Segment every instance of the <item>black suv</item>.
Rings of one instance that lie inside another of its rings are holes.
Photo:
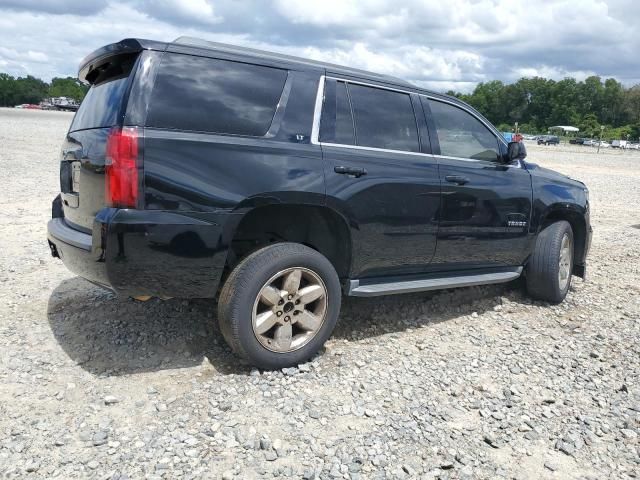
[[[539,137],[538,136],[537,143],[539,145],[559,145],[560,141],[558,136],[550,135],[543,135]]]
[[[506,143],[498,130],[473,109],[458,99],[420,89],[400,79],[298,58],[184,38],[171,43],[129,39],[100,48],[82,61],[78,77],[92,86],[74,118],[61,150],[61,193],[54,201],[47,233],[52,254],[78,275],[123,295],[135,297],[217,297],[220,330],[233,350],[260,368],[278,368],[297,364],[311,357],[329,337],[339,317],[342,295],[371,296],[507,282],[524,275],[531,296],[554,303],[564,300],[573,275],[583,276],[591,235],[587,188],[580,182],[524,161],[524,144]]]

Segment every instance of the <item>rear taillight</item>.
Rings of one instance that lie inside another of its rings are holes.
[[[106,202],[107,206],[119,208],[135,208],[138,204],[139,194],[138,155],[139,157],[138,132],[137,127],[126,127],[120,128],[114,127],[110,132],[106,144],[106,160],[105,164],[106,182]]]

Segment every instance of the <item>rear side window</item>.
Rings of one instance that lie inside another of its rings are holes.
[[[428,100],[433,118],[440,147],[441,155],[454,157],[493,161],[497,161],[499,155],[497,138],[481,121],[464,110],[450,104],[438,101]]]
[[[111,59],[95,77],[94,82],[82,102],[73,120],[70,131],[93,128],[110,127],[118,124],[118,115],[121,110],[128,83],[129,77],[137,55],[123,55]]]
[[[348,145],[353,145],[355,140],[354,133],[354,127],[351,109],[345,82],[336,82],[333,80],[327,80],[325,87],[325,101],[323,108],[321,119],[320,141],[324,142]]]
[[[165,54],[154,85],[146,124],[152,127],[255,136],[262,136],[267,132],[270,126],[287,77],[287,71],[268,67],[209,58],[178,54]]]
[[[336,92],[336,129],[335,133],[336,139],[336,143],[353,144],[354,142],[354,125],[350,103],[347,92],[347,88],[345,82],[338,82]]]
[[[413,152],[420,152],[416,122],[410,96],[408,94],[382,89],[354,84],[349,84],[348,89],[355,122],[357,145],[371,147]]]

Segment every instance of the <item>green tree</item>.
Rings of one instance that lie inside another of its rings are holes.
[[[0,73],[0,106],[14,106],[14,99],[16,92],[15,82],[15,78],[5,73]]]
[[[501,81],[494,81],[478,84],[472,94],[468,96],[463,96],[462,99],[466,101],[479,111],[493,123],[496,124],[503,122],[509,123],[507,118],[505,101],[503,101],[504,85]]]
[[[640,84],[627,89],[624,93],[623,107],[623,117],[625,123],[634,124],[640,124]]]
[[[582,116],[590,113],[594,113],[598,116],[601,116],[601,112],[604,101],[604,89],[600,76],[591,76],[578,84],[578,110]]]
[[[600,133],[600,125],[597,118],[595,113],[589,113],[581,121],[578,126],[580,129],[580,135],[587,137],[597,137]]]
[[[48,96],[53,97],[60,97],[62,96],[72,98],[79,102],[83,99],[88,89],[85,85],[81,83],[76,79],[72,77],[67,77],[65,78],[53,78],[48,89]]]
[[[621,117],[624,101],[624,89],[621,83],[612,78],[608,78],[604,83],[602,116],[602,122],[614,125],[618,125]]]
[[[21,77],[15,78],[8,74],[0,72],[0,105],[5,107],[28,103],[36,104],[41,102],[44,98],[55,96],[66,96],[81,102],[89,88],[71,77],[63,78],[54,78],[50,85],[43,81],[32,76]]]

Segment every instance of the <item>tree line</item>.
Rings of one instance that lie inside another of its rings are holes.
[[[472,93],[466,94],[451,91],[447,92],[469,103],[484,115],[502,131],[512,131],[516,121],[521,132],[534,134],[547,133],[549,126],[570,125],[581,129],[577,136],[590,137],[600,137],[602,125],[606,128],[602,131],[603,138],[612,139],[638,139],[640,135],[640,84],[627,88],[611,77],[603,81],[599,76],[590,76],[582,82],[569,77],[559,81],[539,77],[523,78],[512,84],[505,84],[500,81],[492,81],[478,84]]]
[[[43,80],[30,76],[15,78],[7,73],[0,73],[0,107],[10,107],[22,104],[37,104],[46,98],[62,96],[72,98],[79,102],[81,101],[88,90],[88,87],[72,77],[60,78],[53,78],[50,83],[44,82]]]
[[[605,127],[603,137],[613,139],[640,138],[640,85],[626,88],[612,77],[603,81],[599,76],[591,76],[582,81],[569,78],[557,81],[540,77],[523,78],[510,85],[497,80],[478,84],[472,93],[466,94],[452,91],[446,92],[469,103],[503,131],[511,131],[517,121],[521,132],[534,134],[547,133],[549,127],[557,125],[571,125],[580,128],[579,136],[598,137],[601,133],[601,126]],[[46,98],[63,96],[73,98],[80,103],[89,88],[73,77],[53,78],[50,84],[32,76],[15,78],[5,73],[0,73],[0,106],[12,106],[28,103],[38,103]]]

